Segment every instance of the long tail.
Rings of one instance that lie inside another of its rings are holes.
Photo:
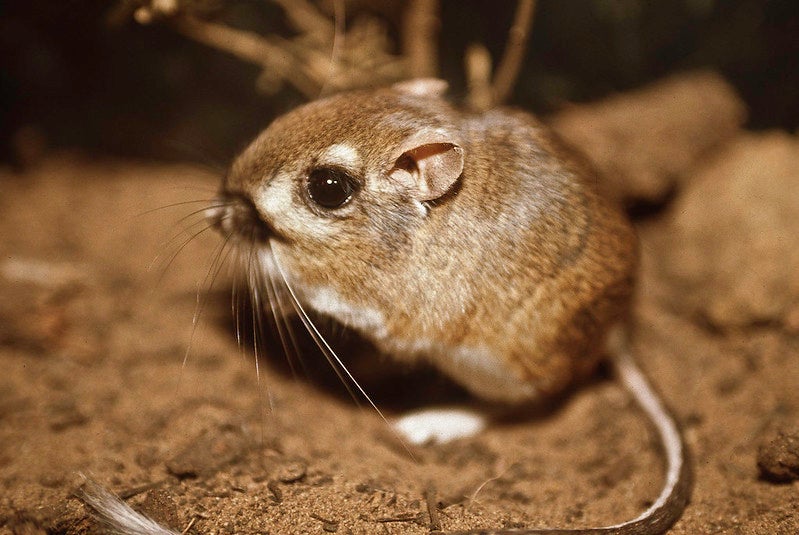
[[[665,482],[660,494],[653,504],[636,518],[618,524],[595,528],[558,529],[544,528],[539,529],[473,530],[440,533],[440,535],[658,535],[666,532],[680,517],[689,500],[692,482],[690,465],[682,436],[673,417],[663,404],[626,348],[614,348],[615,356],[613,362],[616,374],[657,430],[666,460],[666,471]]]

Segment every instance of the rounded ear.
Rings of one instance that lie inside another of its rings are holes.
[[[404,151],[397,159],[389,174],[395,182],[402,184],[411,194],[413,198],[421,202],[437,199],[444,195],[453,185],[462,174],[464,165],[464,150],[458,145],[451,142],[430,142],[420,144]]]
[[[441,97],[448,90],[448,83],[444,80],[433,78],[417,78],[396,83],[392,85],[392,89],[405,94],[422,97],[437,98]]]

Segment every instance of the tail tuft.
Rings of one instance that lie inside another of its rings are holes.
[[[98,483],[89,478],[85,478],[85,483],[76,493],[77,497],[92,510],[94,517],[105,526],[109,533],[120,535],[180,535],[180,533],[165,528],[150,518],[134,510],[117,496]]]

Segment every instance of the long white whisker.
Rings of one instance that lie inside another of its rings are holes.
[[[301,304],[289,282],[287,277],[281,264],[278,260],[276,254],[272,250],[272,256],[278,271],[288,291],[294,306],[303,323],[312,335],[316,339],[324,346],[323,352],[330,356],[368,403],[384,421],[388,425],[390,426],[386,417],[356,379],[319,331]]]
[[[296,311],[301,321],[317,346],[330,365],[332,369],[356,405],[361,406],[361,401],[359,397],[350,384],[355,383],[359,390],[363,392],[351,376],[346,367],[338,357],[315,326],[309,315],[304,311],[294,296],[290,296],[290,303]],[[364,397],[368,398],[364,392]]]
[[[233,270],[233,282],[231,300],[232,313],[234,317],[237,345],[243,357],[243,352],[241,322],[241,310],[242,306],[241,299],[240,286],[241,282],[240,278],[240,274],[245,268],[240,248],[236,249],[237,257],[236,259],[237,263],[236,269]]]
[[[156,283],[156,286],[160,285],[169,268],[178,256],[188,244],[200,235],[210,229],[212,225],[208,223],[205,227],[190,236],[180,244],[176,251],[172,254],[164,265],[162,270]],[[152,268],[154,264],[158,261],[161,256],[159,253],[154,259],[152,263],[148,266],[148,270]],[[195,226],[201,222],[191,225]]]
[[[182,236],[189,232],[194,228],[204,223],[208,224],[203,229],[192,235],[180,244],[175,252],[171,255],[162,272],[161,278],[171,264],[184,247],[200,234],[204,232],[213,225],[209,223],[206,217],[202,216],[195,222],[185,225],[177,232],[167,239],[162,241],[159,246],[163,251],[167,249]],[[216,204],[206,204],[200,209],[191,211],[173,223],[172,227],[181,226],[188,219],[195,216],[204,214],[209,209],[223,208],[228,204],[223,202]],[[163,255],[159,252],[149,264],[147,269],[151,270]],[[185,201],[186,204],[206,201]],[[185,203],[177,203],[175,205],[183,204]],[[226,215],[223,219],[230,217]]]
[[[232,233],[230,233],[224,239],[221,244],[217,246],[212,254],[212,259],[202,283],[198,285],[196,302],[194,314],[192,320],[192,329],[189,342],[184,355],[182,366],[185,367],[194,342],[196,332],[200,317],[207,303],[208,298],[220,271],[224,265],[232,249],[228,247]],[[207,289],[201,298],[201,289],[207,285]]]
[[[352,400],[360,407],[361,403],[360,398],[352,388],[351,383],[355,381],[348,380],[349,373],[343,363],[335,354],[332,349],[318,330],[308,314],[299,306],[299,303],[283,277],[283,281],[289,293],[289,301],[309,334],[329,364],[341,383],[347,391]],[[272,259],[276,266],[278,265],[272,252]]]
[[[281,343],[292,373],[296,379],[297,374],[294,364],[295,360],[299,362],[307,376],[307,370],[301,356],[298,343],[295,336],[286,312],[286,307],[275,280],[272,272],[268,270],[267,283],[268,281],[267,291],[269,292],[270,306]]]
[[[223,202],[218,204],[205,204],[201,209],[193,210],[180,218],[172,226],[176,226],[182,223],[191,217],[201,214],[203,216],[199,221],[207,220],[205,215],[209,209],[210,210],[227,207],[227,203]],[[196,225],[196,223],[192,223],[188,228],[192,226]],[[228,216],[224,216],[227,218]]]
[[[160,211],[181,206],[193,204],[197,204],[202,203],[203,207],[200,211],[204,211],[208,206],[212,199],[197,199],[195,200],[179,201],[143,211],[136,214],[136,217],[140,217],[146,215]]]
[[[121,219],[120,223],[129,225],[134,221],[156,212],[193,204],[202,204],[203,208],[201,211],[205,209],[215,199],[206,198],[201,199],[197,199],[180,201],[142,210]]]
[[[264,282],[264,288],[267,294],[267,299],[273,320],[283,352],[291,370],[292,376],[296,377],[296,373],[290,353],[290,349],[288,343],[286,334],[284,331],[284,326],[277,310],[275,290],[272,284],[271,277],[267,276]]]
[[[265,441],[264,432],[264,424],[265,416],[263,412],[264,403],[263,396],[263,387],[261,379],[261,370],[259,354],[260,353],[259,338],[261,332],[263,308],[261,297],[263,267],[260,261],[260,257],[256,253],[255,240],[252,236],[250,248],[248,272],[249,287],[251,292],[253,311],[252,317],[253,339],[253,346],[258,393],[262,424],[261,429],[261,441]],[[274,409],[272,397],[267,389],[267,396],[270,413],[274,414]]]

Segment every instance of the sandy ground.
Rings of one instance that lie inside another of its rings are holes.
[[[189,533],[261,533],[424,534],[434,528],[588,526],[619,522],[639,514],[659,493],[663,470],[655,436],[621,387],[603,371],[544,411],[519,420],[496,422],[480,436],[448,445],[404,449],[375,411],[354,404],[306,339],[293,374],[272,334],[259,339],[259,375],[254,366],[251,317],[242,317],[245,338],[239,347],[231,306],[232,276],[226,268],[216,273],[217,236],[201,231],[201,203],[169,205],[212,197],[219,175],[191,166],[107,160],[67,153],[51,154],[26,170],[0,173],[0,533],[94,533],[102,531],[73,494],[86,474],[126,498],[130,504],[181,531],[191,523]],[[725,93],[729,107],[702,106],[698,113],[668,97],[670,88],[657,88],[556,117],[560,132],[587,145],[585,131],[599,132],[589,153],[599,167],[618,166],[606,187],[638,209],[637,225],[642,241],[641,281],[634,311],[634,349],[640,363],[682,423],[693,458],[695,477],[692,501],[672,533],[799,533],[799,311],[799,139],[785,132],[740,132],[739,103]],[[462,393],[432,373],[392,369],[377,355],[334,327],[329,335],[391,419],[409,408],[463,401]],[[659,99],[674,122],[702,117],[702,124],[653,133],[638,110],[645,99]],[[718,80],[699,79],[686,98],[712,100],[702,84],[719,84]],[[625,187],[624,171],[648,180]],[[191,326],[199,302],[202,314],[196,329]],[[633,136],[611,135],[626,124]],[[607,128],[581,128],[592,121]]]

